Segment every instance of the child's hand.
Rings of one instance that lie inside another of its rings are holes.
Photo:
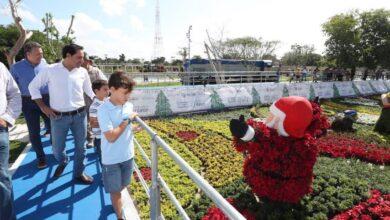
[[[134,112],[130,115],[126,114],[122,116],[123,121],[124,120],[129,120],[127,119],[134,120],[135,117],[138,116],[138,113]]]
[[[89,120],[89,122],[92,128],[99,128],[99,124],[97,118],[95,117],[90,117]]]
[[[142,131],[143,129],[141,126],[137,125],[132,125],[132,131],[136,133]]]
[[[137,115],[138,117],[138,113],[137,112],[133,112],[130,117],[131,120],[134,120]]]

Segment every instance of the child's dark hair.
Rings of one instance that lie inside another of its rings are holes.
[[[95,80],[92,84],[92,87],[93,91],[98,90],[100,90],[103,86],[107,86],[108,84],[109,83],[105,80],[103,80],[97,79],[99,80]]]
[[[121,70],[117,70],[119,71],[116,71],[111,75],[109,79],[108,84],[110,88],[113,87],[116,89],[123,88],[128,90],[128,92],[130,92],[134,89],[135,85],[135,82]]]

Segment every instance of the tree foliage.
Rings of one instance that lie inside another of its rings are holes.
[[[315,49],[314,46],[310,45],[303,45],[295,44],[291,46],[291,50],[283,55],[282,60],[281,60],[284,65],[295,66],[318,66],[320,63],[322,56],[319,54],[315,53]]]
[[[353,11],[355,12],[338,14],[330,18],[327,22],[322,25],[323,31],[328,39],[325,41],[327,59],[331,62],[334,62],[337,66],[349,68],[354,68],[358,66],[363,66],[373,70],[379,67],[390,68],[390,61],[388,58],[388,53],[390,50],[390,10],[380,9],[362,12]]]

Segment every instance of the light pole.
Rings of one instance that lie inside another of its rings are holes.
[[[190,54],[191,56],[190,50],[191,52],[191,35],[192,25],[190,25],[188,29],[188,32],[186,34],[188,41],[188,56],[189,60],[188,58],[189,61],[188,70],[190,70],[191,60],[191,58]]]

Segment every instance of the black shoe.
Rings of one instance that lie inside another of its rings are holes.
[[[43,169],[47,167],[46,161],[44,160],[39,160],[37,166],[38,169]]]
[[[75,180],[76,180],[84,184],[90,185],[91,184],[92,184],[94,179],[92,179],[94,178],[85,174],[80,175],[82,176],[76,177],[75,176]]]
[[[93,140],[91,140],[87,142],[86,148],[89,149],[94,147],[94,145]]]
[[[57,178],[60,177],[64,170],[67,164],[68,163],[63,164],[58,165],[58,167],[57,167],[53,176],[53,177]]]

